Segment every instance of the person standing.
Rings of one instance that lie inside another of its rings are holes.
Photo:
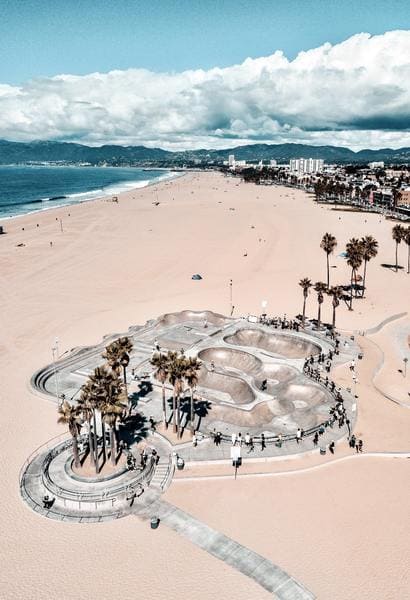
[[[248,431],[245,435],[245,444],[248,448],[250,445],[251,440],[249,432]]]
[[[232,446],[235,446],[236,444],[236,433],[233,432],[231,435],[231,438]]]
[[[300,442],[302,437],[302,433],[300,428],[299,427],[296,433],[296,441],[299,445]]]
[[[265,437],[264,433],[261,433],[261,448],[262,452],[266,447],[266,444]]]

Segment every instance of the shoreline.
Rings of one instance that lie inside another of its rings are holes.
[[[119,196],[125,193],[131,192],[149,187],[153,185],[159,185],[160,183],[176,179],[185,175],[186,173],[168,171],[167,169],[151,169],[154,170],[162,170],[170,173],[170,177],[159,176],[159,179],[149,181],[143,185],[132,187],[111,194],[98,196],[91,198],[86,198],[81,200],[59,204],[58,205],[31,210],[27,212],[10,216],[0,216],[0,224],[4,225],[12,220],[28,216],[32,214],[39,214],[53,210],[80,205],[91,202],[105,200],[113,196]],[[78,195],[85,195],[93,192],[93,190],[86,192],[79,192]],[[4,166],[14,166],[12,165],[1,165]],[[70,194],[65,197],[69,198]]]

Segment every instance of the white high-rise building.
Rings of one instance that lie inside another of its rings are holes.
[[[229,167],[234,167],[235,165],[235,157],[233,154],[228,156],[228,163]]]
[[[324,159],[317,159],[309,158],[307,159],[301,158],[299,159],[290,159],[290,171],[299,174],[320,172],[323,171],[324,165]]]
[[[271,159],[270,162],[270,166],[272,167],[276,167],[277,165],[277,161],[273,159]]]

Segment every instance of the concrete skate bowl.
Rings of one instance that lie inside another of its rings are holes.
[[[264,391],[269,394],[276,394],[276,386],[279,384],[287,384],[301,374],[293,367],[279,363],[273,363],[271,364],[264,364],[262,372],[254,380],[255,386],[260,390]],[[264,380],[266,380],[266,387],[262,390]]]
[[[194,323],[203,325],[205,323],[213,325],[217,327],[222,327],[228,323],[230,319],[212,311],[199,311],[183,310],[185,311],[171,313],[167,313],[158,318],[158,322],[156,326],[171,326],[183,323]]]
[[[260,373],[263,369],[263,364],[261,360],[249,353],[244,351],[222,347],[218,348],[208,348],[199,352],[198,358],[207,363],[213,362],[216,367],[229,368],[254,376]]]
[[[324,404],[331,405],[332,399],[331,394],[321,387],[313,384],[306,380],[306,384],[298,384],[292,383],[286,386],[280,393],[278,397],[280,402],[284,402],[288,406],[289,401],[293,406],[295,410],[311,410]]]
[[[244,410],[236,407],[232,407],[225,405],[212,404],[207,416],[202,419],[201,430],[212,431],[214,427],[220,427],[226,424],[234,426],[236,428],[245,428],[251,430],[262,430],[270,424],[276,413],[272,410],[274,402],[266,401],[257,405],[251,410]]]
[[[280,383],[286,383],[294,378],[298,375],[298,371],[291,366],[280,364],[264,364],[261,360],[250,353],[244,351],[223,347],[218,348],[209,348],[201,351],[198,356],[203,361],[208,364],[212,362],[215,364],[215,368],[233,369],[241,373],[245,373],[253,378],[254,384],[258,389],[262,390],[262,383],[265,379],[267,382],[265,391],[269,393],[274,393],[274,387]]]
[[[295,335],[288,335],[277,332],[273,333],[267,333],[258,329],[248,329],[239,329],[235,334],[225,337],[224,341],[229,344],[233,345],[258,348],[272,354],[291,359],[297,359],[320,353],[321,349],[319,345],[304,339]]]
[[[204,367],[202,367],[199,374],[198,385],[200,387],[219,392],[223,392],[220,400],[230,402],[237,405],[248,404],[255,400],[255,395],[248,383],[238,377],[209,371]]]

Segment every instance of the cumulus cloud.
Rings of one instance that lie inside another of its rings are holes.
[[[326,44],[300,54],[290,62],[280,50],[267,57],[245,60],[242,64],[229,67],[187,71],[180,73],[155,73],[140,69],[94,73],[84,76],[64,75],[33,80],[20,86],[0,85],[0,137],[20,141],[38,139],[76,141],[95,145],[104,143],[139,144],[174,149],[224,147],[256,141],[347,145],[352,148],[410,146],[410,31],[393,31],[380,35],[358,34],[337,45]]]

